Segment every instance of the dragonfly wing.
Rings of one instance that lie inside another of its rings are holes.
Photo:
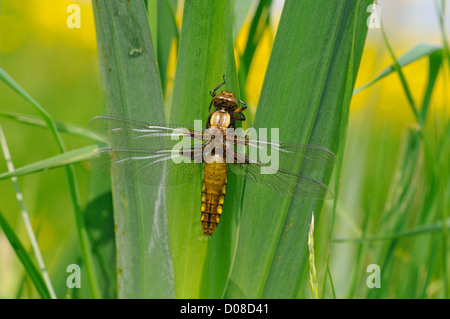
[[[278,166],[283,169],[288,171],[313,170],[324,168],[334,165],[336,160],[335,154],[330,150],[324,147],[315,145],[308,144],[280,143],[268,140],[261,139],[254,135],[245,135],[236,133],[233,138],[227,136],[228,141],[232,141],[235,146],[235,151],[247,157],[261,160],[263,156],[269,159],[278,161]]]
[[[155,125],[133,120],[112,116],[97,116],[88,121],[88,128],[97,135],[110,142],[114,147],[142,149],[171,149],[179,143],[183,141],[185,146],[197,146],[202,145],[203,141],[210,139],[209,134],[200,129],[195,129],[191,127],[180,125]]]
[[[325,184],[304,176],[280,169],[270,172],[270,168],[258,164],[230,164],[231,169],[234,173],[254,182],[264,185],[282,194],[310,199],[331,199],[334,197],[332,192]],[[261,174],[261,167],[266,169],[266,174]]]
[[[308,144],[301,144],[279,143],[279,157],[280,167],[281,167],[287,170],[295,170],[299,168],[303,170],[315,170],[333,166],[336,161],[336,156],[332,151],[324,147]],[[271,151],[277,148],[269,148],[270,152]]]
[[[245,156],[227,147],[226,152],[229,157],[234,157],[234,163],[229,165],[234,173],[254,182],[264,185],[280,193],[288,195],[311,199],[331,199],[334,197],[332,192],[325,184],[299,174],[296,174],[283,168],[272,166],[271,163],[263,163],[254,158]]]
[[[201,162],[201,150],[192,149],[190,154],[184,153],[186,156],[174,151],[168,150],[124,149],[104,149],[97,152],[91,157],[90,162],[93,166],[104,171],[113,173],[115,175],[133,179],[140,182],[153,185],[174,185],[183,183],[188,181],[201,172],[202,165]]]

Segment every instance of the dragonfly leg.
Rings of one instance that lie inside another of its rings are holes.
[[[244,106],[235,110],[234,109],[234,113],[240,113],[247,109],[249,107],[241,100],[240,99],[240,103],[244,105]],[[246,120],[246,118],[244,114],[240,114],[243,116],[239,117],[234,116],[236,117],[233,117],[237,120],[241,120],[242,121]]]
[[[211,113],[211,109],[213,102],[213,100],[211,100],[211,102],[209,106],[209,110],[208,108],[209,113]]]
[[[246,118],[244,114],[241,115],[243,116],[237,117],[235,115],[234,119],[244,121],[246,120]]]
[[[234,109],[234,113],[239,113],[247,109],[249,107],[241,100],[240,99],[240,103],[244,105],[244,106],[235,110]]]

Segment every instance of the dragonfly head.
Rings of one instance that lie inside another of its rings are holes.
[[[224,109],[227,111],[232,112],[236,109],[238,105],[238,102],[233,92],[222,91],[221,93],[215,96],[214,97],[212,103],[217,109]]]

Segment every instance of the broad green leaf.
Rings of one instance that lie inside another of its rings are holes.
[[[99,150],[99,145],[92,145],[70,151],[60,154],[54,156],[40,161],[35,162],[19,168],[16,168],[14,171],[2,173],[0,175],[0,180],[10,178],[16,176],[20,176],[51,169],[61,167],[88,160],[91,155],[95,152]]]
[[[106,105],[108,114],[157,123],[164,123],[163,106],[161,88],[149,26],[143,1],[98,0],[93,2],[101,77],[106,97]],[[172,260],[167,234],[166,212],[164,198],[164,188],[147,185],[130,180],[113,176],[112,181],[112,188],[114,200],[114,216],[116,231],[118,298],[169,298],[175,296]]]
[[[231,0],[210,1],[207,6],[203,0],[185,1],[176,72],[170,118],[171,123],[194,126],[194,120],[202,120],[205,128],[211,98],[210,91],[223,81],[222,76],[226,75],[226,85],[220,89],[233,92],[239,97],[238,83],[234,58],[232,31],[232,11]],[[240,192],[234,193],[238,187],[233,177],[229,177],[227,196],[221,223],[211,239],[203,237],[200,219],[201,211],[201,175],[191,182],[167,188],[167,208],[169,223],[170,240],[174,264],[176,287],[176,296],[182,298],[196,298],[205,294],[199,290],[201,281],[205,287],[210,288],[206,282],[215,285],[217,277],[222,273],[222,267],[226,269],[230,261],[230,246],[234,237],[230,228],[226,226],[236,212],[235,205],[239,202]],[[213,262],[218,268],[216,272],[213,265],[207,265],[203,273],[203,268],[206,254],[208,262]],[[207,251],[208,241],[213,247]],[[219,262],[219,258],[224,258],[225,262]],[[212,296],[207,292],[205,296]]]
[[[40,272],[31,259],[30,256],[23,246],[19,239],[1,212],[0,213],[0,227],[2,228],[5,235],[24,267],[26,271],[32,280],[40,296],[45,299],[50,299],[50,294],[47,288]]]
[[[102,290],[104,298],[117,298],[116,259],[114,223],[113,206],[111,188],[109,181],[105,183],[105,173],[98,171],[91,171],[89,178],[89,182],[86,197],[85,217],[87,226],[95,254],[100,276],[100,286]]]
[[[353,37],[355,31],[353,60],[353,80],[357,72],[367,31],[366,21],[367,17],[366,9],[370,1],[286,1],[283,11],[261,93],[254,124],[256,128],[279,128],[281,141],[314,144],[337,150],[341,125],[346,125],[342,120],[343,108],[349,108],[349,100],[344,106]],[[307,237],[312,210],[318,220],[322,202],[282,196],[262,186],[247,181],[245,189],[239,225],[238,239],[230,273],[224,294],[228,298],[292,298],[300,296],[302,285],[307,283],[308,258]],[[331,169],[308,174],[312,178],[326,182],[330,179]],[[357,22],[355,30],[355,17]]]
[[[420,43],[407,52],[405,54],[398,58],[398,62],[401,67],[406,66],[426,56],[430,56],[436,53],[442,54],[442,46],[431,44],[424,43]],[[380,72],[374,79],[370,81],[366,84],[354,90],[353,94],[356,94],[372,85],[381,79],[394,72],[395,72],[395,67],[391,64]]]

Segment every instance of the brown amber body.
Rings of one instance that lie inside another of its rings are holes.
[[[218,224],[222,213],[224,200],[226,191],[228,167],[226,163],[210,163],[212,164],[205,163],[202,193],[201,219],[204,235],[212,235]]]
[[[222,154],[213,153],[215,154],[210,154],[208,160],[205,164],[203,182],[202,194],[201,219],[203,231],[205,235],[211,236],[218,224],[220,220],[223,208],[226,190],[228,169],[225,152]],[[212,94],[213,98],[211,104],[215,106],[217,110],[211,114],[208,119],[207,128],[212,128],[221,129],[223,136],[223,141],[226,141],[226,128],[235,128],[235,120],[245,120],[245,117],[239,119],[233,114],[242,112],[246,108],[237,109],[238,102],[233,93],[224,91],[215,96],[215,90]],[[217,152],[220,146],[222,150],[226,149],[225,145],[213,145],[220,141],[211,141],[211,145],[215,147]]]

